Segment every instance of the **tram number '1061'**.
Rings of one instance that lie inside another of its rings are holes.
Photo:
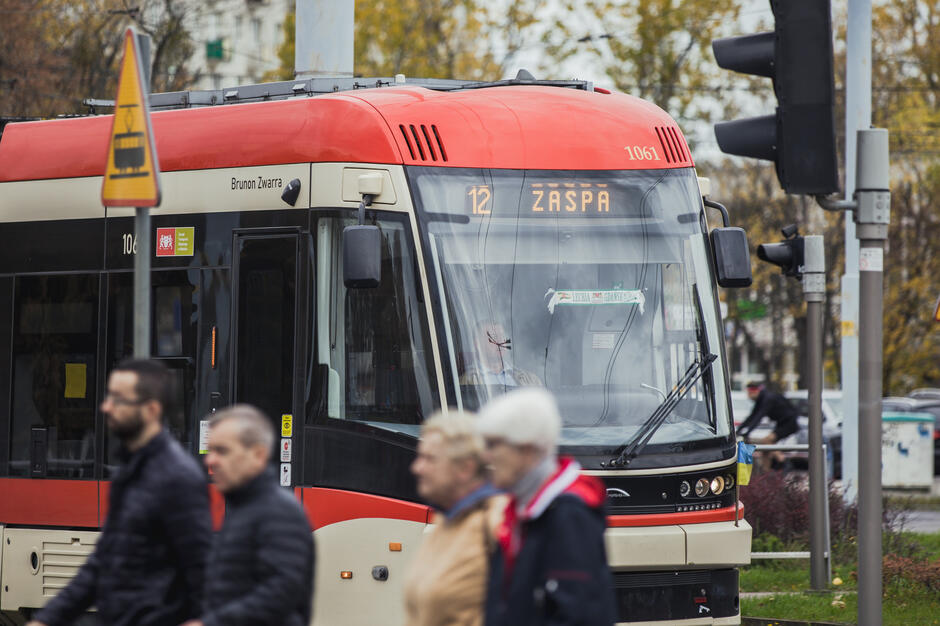
[[[624,149],[631,160],[659,160],[660,158],[654,146],[641,146],[638,145],[634,146],[625,146]]]
[[[137,239],[136,235],[129,233],[124,233],[122,236],[122,253],[125,255],[137,254]]]

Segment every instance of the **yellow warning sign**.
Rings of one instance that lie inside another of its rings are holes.
[[[292,414],[282,414],[281,419],[281,437],[292,437]]]
[[[143,83],[142,62],[138,48],[136,31],[129,27],[125,34],[124,54],[121,66],[106,165],[102,189],[102,204],[107,207],[154,207],[159,205],[161,197],[159,177],[159,168],[150,121],[149,109],[148,86]]]

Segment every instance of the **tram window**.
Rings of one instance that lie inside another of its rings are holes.
[[[255,405],[268,415],[274,417],[292,412],[292,392],[293,382],[295,303],[297,263],[297,237],[293,235],[240,239],[238,243],[239,258],[238,275],[238,320],[235,389],[235,400]]]
[[[199,270],[156,271],[151,274],[153,315],[151,333],[151,350],[154,357],[164,363],[171,372],[173,385],[171,402],[164,409],[164,419],[170,433],[187,449],[192,449],[195,394],[195,344],[198,322],[198,296]],[[107,357],[108,372],[122,360],[133,356],[133,274],[121,272],[109,275],[109,293]],[[107,442],[106,478],[117,464],[118,441],[110,436]]]
[[[356,223],[353,219],[321,218],[316,225],[317,236],[316,353],[321,364],[325,399],[319,399],[319,405],[308,412],[312,417],[323,416],[366,422],[381,428],[416,434],[418,425],[435,407],[438,395],[424,305],[418,298],[420,288],[410,230],[404,217],[381,213],[374,223],[382,230],[382,276],[380,285],[373,289],[346,289],[343,284],[341,233],[344,227]]]
[[[180,356],[184,355],[183,346],[183,319],[184,307],[188,309],[192,299],[192,286],[171,285],[154,288],[154,355],[159,356]]]
[[[90,479],[94,477],[96,393],[98,275],[19,276],[16,280],[13,343],[13,389],[10,449],[10,475],[25,476]]]

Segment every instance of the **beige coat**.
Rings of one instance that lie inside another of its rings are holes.
[[[506,496],[494,496],[478,503],[452,520],[446,520],[443,515],[437,515],[432,529],[426,535],[405,577],[404,586],[406,621],[407,626],[479,626],[483,624],[483,613],[485,598],[489,556],[495,545],[495,530],[499,523],[506,504]]]

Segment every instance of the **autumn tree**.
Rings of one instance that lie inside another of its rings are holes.
[[[487,2],[468,0],[357,0],[355,8],[354,73],[359,76],[392,76],[399,73],[412,77],[493,80],[501,78],[508,70],[514,56],[527,42],[529,30],[536,22],[536,16],[547,0],[518,0],[514,2]],[[287,80],[294,78],[294,52],[295,38],[292,12],[284,24],[284,39],[279,49],[280,68],[267,76],[272,79]]]
[[[194,0],[144,0],[131,4],[125,0],[0,0],[0,86],[0,114],[48,116],[84,112],[82,100],[89,97],[112,98],[116,88],[117,66],[122,51],[124,29],[130,24],[152,37],[152,87],[155,92],[185,89],[196,79],[187,66],[193,51],[193,42],[188,27],[202,5]]]
[[[708,94],[717,95],[727,80],[714,62],[710,48],[712,40],[724,34],[724,25],[737,21],[740,0],[590,0],[586,2],[568,0],[543,35],[547,56],[560,63],[577,55],[599,65],[618,90],[652,101],[681,121],[708,117],[708,110],[715,102]]]
[[[940,18],[940,0],[898,0],[875,6],[873,14],[873,123],[889,130],[892,167],[891,223],[885,256],[884,277],[884,324],[883,382],[886,395],[903,394],[919,386],[940,386],[940,337],[933,321],[934,304],[940,291],[940,181],[940,40],[935,35]]]

